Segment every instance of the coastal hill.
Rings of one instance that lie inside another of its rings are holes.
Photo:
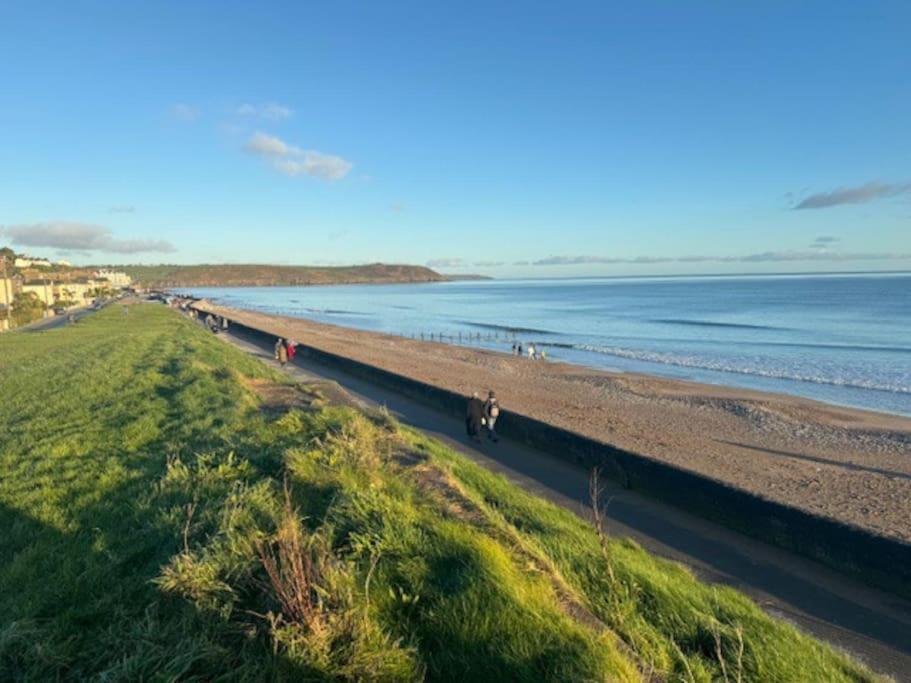
[[[447,277],[423,266],[375,263],[364,265],[323,267],[319,266],[286,266],[262,264],[209,264],[187,265],[126,265],[117,267],[142,285],[149,288],[221,286],[272,286],[354,284],[376,284],[430,282],[447,281]]]

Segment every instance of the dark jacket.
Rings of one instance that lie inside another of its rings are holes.
[[[475,421],[479,424],[485,413],[484,409],[484,405],[480,398],[473,397],[468,400],[466,417],[470,420]]]

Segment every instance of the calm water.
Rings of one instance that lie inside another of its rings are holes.
[[[340,325],[417,337],[443,333],[462,343],[509,351],[513,340],[533,342],[551,358],[607,369],[624,370],[800,395],[834,403],[911,415],[911,276],[898,275],[490,281],[409,285],[263,288],[198,288],[192,293],[235,307],[306,318]]]

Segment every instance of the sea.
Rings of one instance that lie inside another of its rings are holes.
[[[196,288],[186,292],[231,307],[309,319],[360,329],[510,352],[514,343],[533,344],[549,358],[611,371],[628,371],[808,397],[830,403],[911,416],[911,273],[885,274],[492,280],[417,284],[268,287]]]

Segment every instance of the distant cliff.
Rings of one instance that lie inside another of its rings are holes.
[[[258,264],[143,265],[130,265],[117,267],[143,286],[153,288],[223,286],[280,286],[303,285],[408,283],[446,281],[448,278],[426,267],[378,263],[365,265],[333,267],[309,266],[286,266]]]

